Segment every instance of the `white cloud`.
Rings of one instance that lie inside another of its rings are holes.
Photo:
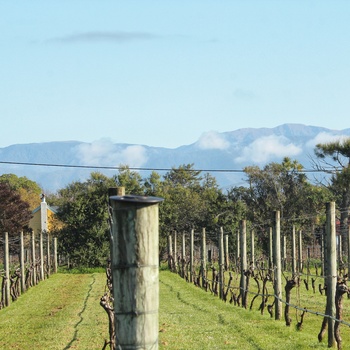
[[[327,143],[336,141],[341,140],[347,139],[350,137],[347,135],[337,135],[330,133],[324,132],[322,132],[318,134],[312,139],[306,143],[306,146],[310,148],[315,148],[316,145],[320,143]]]
[[[197,142],[197,147],[201,149],[216,149],[223,150],[228,148],[229,147],[229,143],[222,135],[215,131],[208,131],[210,132],[203,133]]]
[[[234,160],[238,162],[246,162],[246,161],[258,163],[264,163],[275,157],[290,157],[298,155],[302,152],[302,148],[297,146],[292,143],[286,138],[282,136],[271,135],[271,136],[262,137],[257,139],[247,146],[243,148],[242,154]]]
[[[138,167],[143,165],[147,160],[146,150],[143,146],[135,145],[127,146],[126,148],[122,149],[118,146],[114,144],[109,140],[100,140],[90,143],[83,143],[77,146],[77,155],[80,159],[82,165],[101,166],[117,166],[123,164],[133,167]]]

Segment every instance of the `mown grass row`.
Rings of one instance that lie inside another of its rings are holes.
[[[305,314],[302,330],[296,330],[296,324],[300,315],[292,311],[293,322],[291,327],[286,327],[284,321],[275,321],[266,311],[263,316],[258,310],[258,303],[254,304],[253,310],[247,310],[229,303],[224,302],[217,297],[185,281],[175,274],[168,271],[160,271],[159,348],[172,350],[205,349],[323,349],[327,348],[327,338],[320,344],[316,338],[321,326],[322,318],[311,314]],[[0,311],[0,349],[42,350],[53,349],[75,349],[88,350],[101,349],[108,336],[108,322],[106,313],[98,303],[105,290],[105,277],[104,273],[72,274],[57,273],[28,291],[9,307]],[[314,307],[320,311],[325,308],[325,296],[315,294],[311,291],[306,292],[301,288],[296,296],[303,307]],[[342,326],[343,349],[350,347],[350,332],[346,326]],[[348,299],[344,299],[344,315],[348,318],[350,303]]]

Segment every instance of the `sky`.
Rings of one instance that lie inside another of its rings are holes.
[[[207,135],[245,128],[275,127],[287,123],[298,123],[342,130],[350,127],[349,117],[350,105],[350,2],[345,0],[137,0],[49,0],[13,1],[0,0],[0,147],[27,143],[74,140],[92,143],[106,140],[110,142],[173,148],[193,143]]]

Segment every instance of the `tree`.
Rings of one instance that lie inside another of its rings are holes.
[[[348,229],[349,210],[350,202],[350,138],[344,138],[333,142],[317,144],[314,151],[316,156],[320,161],[316,166],[318,170],[330,173],[331,175],[329,188],[333,193],[338,206],[340,206],[340,219],[341,229],[345,236]],[[333,161],[331,162],[327,159],[329,158]]]
[[[121,187],[125,187],[126,194],[141,195],[143,195],[145,190],[143,186],[142,179],[142,178],[139,173],[135,171],[131,171],[128,166],[125,165],[120,168],[119,172],[114,178],[115,183],[114,186]]]
[[[29,231],[28,225],[31,218],[31,212],[28,203],[22,200],[19,194],[14,190],[5,182],[0,182],[0,232],[8,232],[10,236],[14,235],[23,230],[25,231]]]
[[[246,167],[244,170],[247,176],[248,188],[241,187],[232,189],[230,193],[231,200],[238,200],[245,204],[246,208],[245,211],[248,220],[258,227],[264,237],[262,237],[264,242],[266,239],[266,233],[271,225],[271,220],[273,211],[280,211],[283,225],[286,230],[291,222],[299,224],[299,227],[307,228],[313,226],[312,217],[316,220],[320,207],[324,205],[324,191],[311,185],[308,181],[306,175],[302,172],[303,168],[301,164],[287,157],[280,163],[273,162],[268,164],[262,169],[256,166]]]
[[[59,208],[57,213],[58,217],[65,225],[57,232],[60,244],[59,248],[61,252],[69,256],[71,262],[76,265],[89,267],[98,266],[104,266],[109,256],[109,243],[110,231],[108,223],[108,188],[115,187],[114,179],[105,176],[99,173],[91,173],[90,178],[84,182],[74,182],[59,191],[55,203]]]
[[[42,191],[39,185],[35,182],[31,180],[24,176],[23,177],[19,177],[14,174],[4,174],[0,176],[0,182],[8,184],[10,188],[18,193],[23,201],[28,202],[30,210],[33,210],[40,205],[40,195]]]

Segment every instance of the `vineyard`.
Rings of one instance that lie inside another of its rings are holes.
[[[204,230],[200,233],[195,233],[193,229],[189,234],[183,234],[179,245],[177,232],[168,236],[168,263],[169,269],[183,278],[233,306],[259,311],[262,316],[266,313],[277,321],[284,319],[285,325],[289,327],[293,324],[297,330],[302,330],[311,314],[319,318],[319,331],[311,336],[321,342],[326,340],[329,347],[347,348],[350,344],[342,341],[341,326],[347,331],[350,326],[349,291],[347,284],[347,271],[343,257],[344,253],[341,236],[337,235],[334,202],[327,205],[327,223],[318,243],[315,239],[311,246],[303,247],[303,237],[300,229],[297,237],[294,225],[289,235],[280,232],[280,221],[279,212],[275,212],[270,232],[270,247],[268,256],[255,257],[255,233],[252,229],[248,248],[246,222],[242,219],[239,232],[235,238],[235,247],[230,249],[229,239],[232,238],[232,233],[224,233],[222,229],[217,233],[209,234]],[[344,237],[348,243],[350,237]],[[295,322],[291,316],[295,314]],[[250,254],[248,264],[248,250]]]
[[[1,290],[0,309],[10,305],[10,303],[16,300],[23,293],[31,287],[36,285],[41,281],[49,277],[53,272],[57,272],[58,263],[57,252],[57,238],[51,238],[49,234],[44,232],[40,233],[37,238],[33,232],[31,235],[24,235],[22,231],[18,236],[9,238],[8,233],[4,233],[0,242],[3,247],[0,257],[3,262],[3,267],[0,271],[1,283]]]

